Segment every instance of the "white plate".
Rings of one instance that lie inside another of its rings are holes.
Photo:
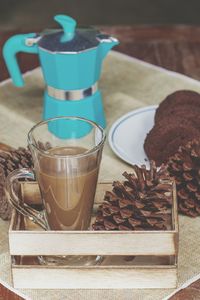
[[[112,126],[109,132],[108,138],[110,146],[116,155],[126,162],[132,165],[135,164],[141,165],[142,164],[149,165],[148,160],[143,147],[144,141],[147,134],[153,126],[154,122],[154,117],[157,106],[156,105],[150,106],[142,108],[132,111],[118,119]]]

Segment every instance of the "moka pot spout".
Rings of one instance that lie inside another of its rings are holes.
[[[102,60],[106,57],[109,51],[115,46],[119,44],[119,42],[116,38],[106,35],[102,34],[97,38],[100,40],[100,44],[102,56]]]

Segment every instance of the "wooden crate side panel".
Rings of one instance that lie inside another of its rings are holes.
[[[10,255],[33,255],[31,256],[39,255],[175,255],[176,251],[175,246],[174,232],[160,232],[155,233],[145,232],[146,233],[138,232],[126,232],[124,233],[112,232],[37,232],[9,232]]]
[[[177,270],[174,268],[167,268],[159,269],[155,268],[127,269],[124,268],[120,269],[81,269],[77,270],[73,269],[42,269],[29,267],[29,269],[23,268],[13,268],[13,282],[15,288],[60,289],[72,289],[76,288],[85,289],[119,289],[124,288],[129,289],[136,288],[140,289],[149,288],[175,288],[177,284]],[[27,270],[29,275],[27,277]]]
[[[175,232],[174,239],[175,248],[176,254],[176,259],[178,260],[179,243],[179,231],[178,214],[177,200],[176,191],[176,186],[174,181],[173,188],[173,200],[172,219],[172,223],[174,227]]]
[[[178,214],[177,199],[177,195],[175,181],[173,184],[173,196],[172,211],[172,224],[174,228],[173,228],[178,234],[179,229],[178,218]]]

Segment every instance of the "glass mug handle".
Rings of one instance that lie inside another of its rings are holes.
[[[21,168],[23,169],[19,169],[15,170],[8,175],[5,182],[5,191],[7,198],[9,202],[19,213],[23,215],[29,219],[33,222],[37,224],[45,230],[48,230],[48,226],[43,214],[34,209],[26,203],[22,203],[16,193],[14,189],[14,184],[16,180],[23,179],[30,179],[35,180],[35,176],[33,171],[31,169],[25,168]]]

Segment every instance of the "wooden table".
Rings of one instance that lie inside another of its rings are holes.
[[[120,26],[100,27],[100,29],[115,36],[120,40],[120,45],[114,49],[129,55],[151,63],[189,76],[194,78],[200,80],[200,26],[185,26],[182,25],[178,26]],[[196,297],[192,298],[195,295],[200,294],[200,280],[175,295],[171,299],[175,300],[182,299],[200,299]],[[19,57],[20,64],[23,72],[35,68],[39,63],[36,55],[26,54],[21,54],[20,52]],[[7,289],[0,285],[0,300],[20,300],[22,298],[12,293]],[[0,81],[4,80],[9,77],[4,62],[0,56]],[[15,33],[22,32],[22,29],[15,32],[0,32],[0,47],[2,47],[7,38]]]

